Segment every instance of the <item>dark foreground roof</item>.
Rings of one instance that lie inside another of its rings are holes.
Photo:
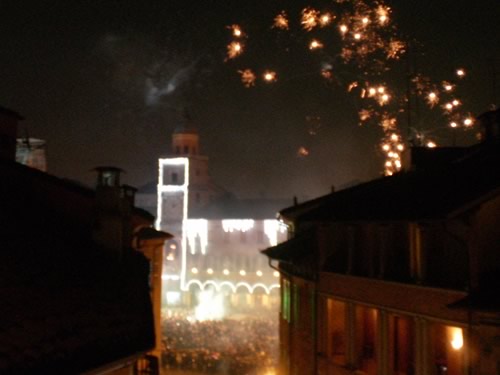
[[[498,144],[482,145],[471,148],[466,156],[440,168],[433,168],[420,171],[399,173],[390,177],[386,177],[348,189],[281,211],[281,215],[286,218],[301,218],[298,220],[309,221],[324,220],[328,221],[345,220],[406,220],[443,218],[453,214],[494,194],[500,187],[500,148]]]
[[[40,172],[21,166],[5,164],[1,167],[18,169],[14,178],[5,179],[6,169],[0,169],[0,264],[0,373],[75,374],[85,372],[125,358],[140,354],[154,346],[153,318],[148,285],[149,264],[143,255],[130,249],[124,252],[121,262],[111,258],[92,241],[89,224],[83,208],[80,215],[69,215],[88,201],[87,190],[75,187],[69,195],[58,195],[61,205],[68,206],[68,211],[54,209],[52,203],[44,199],[50,194],[41,194],[40,189],[46,191],[52,186]],[[82,200],[74,198],[83,194]],[[64,202],[65,197],[72,198]]]

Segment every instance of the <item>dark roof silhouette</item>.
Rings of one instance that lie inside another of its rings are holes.
[[[445,163],[439,167],[407,172],[402,172],[390,177],[385,177],[325,196],[303,204],[287,208],[280,212],[281,216],[287,218],[299,217],[299,221],[327,220],[325,221],[350,220],[406,220],[444,218],[481,200],[486,199],[500,187],[500,148],[498,144],[486,145],[482,144],[470,148],[468,153],[460,159]]]
[[[13,162],[0,160],[0,263],[0,373],[44,373],[76,374],[102,367],[110,363],[140,354],[154,346],[154,327],[148,284],[149,264],[143,255],[131,249],[125,251],[120,262],[112,259],[92,241],[91,229],[94,193],[90,190]]]

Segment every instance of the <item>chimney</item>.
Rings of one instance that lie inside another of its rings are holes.
[[[23,120],[23,118],[17,113],[11,110],[1,107],[0,108],[0,158],[3,158],[14,161],[16,157],[17,129],[18,131],[18,121]]]
[[[500,142],[500,108],[495,110],[486,112],[481,115],[477,117],[477,119],[481,128],[480,131],[481,131],[480,136],[482,143],[496,143]]]
[[[94,168],[97,173],[95,212],[95,223],[93,231],[93,238],[102,247],[108,249],[113,256],[120,260],[123,249],[131,246],[131,216],[135,192],[134,188],[127,186],[120,186],[120,176],[123,171],[119,168],[107,166]]]

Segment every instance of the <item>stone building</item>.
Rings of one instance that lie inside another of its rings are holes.
[[[461,149],[410,149],[406,170],[389,177],[385,177],[282,210],[279,217],[289,228],[289,240],[264,251],[281,274],[281,310],[280,319],[281,365],[284,374],[472,375],[500,374],[500,230],[500,141],[499,137],[500,113],[498,109],[477,118],[482,130],[482,143]]]

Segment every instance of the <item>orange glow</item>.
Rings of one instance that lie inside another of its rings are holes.
[[[323,46],[323,44],[317,40],[315,40],[315,39],[311,41],[309,45],[309,49],[313,50],[315,49],[322,48]]]
[[[232,59],[236,57],[242,53],[243,51],[243,46],[240,42],[232,41],[227,47],[227,59]]]
[[[464,344],[463,337],[463,332],[461,328],[455,327],[448,327],[449,333],[451,337],[450,343],[453,349],[458,351],[458,350],[462,349]]]
[[[266,71],[263,75],[264,80],[268,82],[271,82],[276,81],[276,72],[272,71]]]
[[[287,30],[289,28],[288,19],[286,13],[283,11],[274,18],[274,23],[273,27],[275,28]]]
[[[238,71],[241,75],[241,80],[245,87],[250,87],[255,85],[256,77],[256,75],[250,69],[247,69]]]

